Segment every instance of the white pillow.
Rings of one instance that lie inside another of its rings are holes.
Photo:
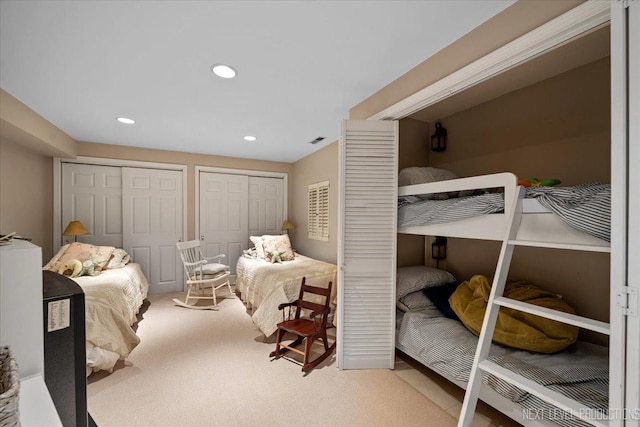
[[[398,300],[411,293],[427,288],[438,286],[455,281],[455,277],[447,271],[425,266],[410,266],[408,267],[401,267],[397,269],[396,282],[396,297]]]
[[[400,308],[400,304],[407,309],[403,311],[414,311],[419,310],[423,308],[430,307],[436,307],[434,303],[425,295],[422,289],[421,290],[414,292],[408,294],[398,300],[398,305]]]
[[[398,179],[398,185],[402,186],[434,182],[448,180],[457,178],[456,174],[448,170],[429,167],[408,167],[410,168],[405,168],[400,171]]]
[[[263,243],[262,236],[250,236],[250,241],[254,244],[256,251],[257,257],[261,259],[265,259],[266,257],[263,246]]]

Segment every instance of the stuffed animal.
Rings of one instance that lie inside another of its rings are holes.
[[[83,276],[85,275],[90,276],[94,276],[96,275],[95,268],[99,263],[99,262],[93,260],[92,256],[87,257],[82,263],[82,270],[79,276]]]
[[[537,180],[539,179],[533,178],[528,178],[524,179],[518,179],[518,185],[525,187],[537,187],[541,186],[550,187],[557,185],[561,183],[561,181],[557,179],[549,179],[542,181]]]
[[[72,278],[80,276],[82,274],[83,266],[79,260],[75,259],[71,259],[66,262],[62,265],[58,271],[58,275],[59,274]]]
[[[272,263],[282,263],[282,261],[281,256],[286,252],[282,252],[276,250],[268,252],[270,256],[271,262]]]

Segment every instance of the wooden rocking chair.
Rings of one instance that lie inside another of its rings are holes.
[[[290,350],[303,356],[302,372],[307,372],[315,367],[332,353],[336,345],[335,341],[331,346],[328,345],[327,334],[327,321],[330,309],[329,305],[332,286],[330,281],[327,288],[322,288],[311,286],[305,284],[306,278],[303,278],[298,300],[293,302],[280,304],[277,309],[283,310],[283,321],[278,323],[276,350],[270,353],[270,357],[278,358],[284,353]],[[311,346],[316,339],[322,339],[325,352],[312,361],[310,361]],[[305,294],[312,294],[326,297],[324,305],[305,300]],[[282,343],[282,337],[288,332],[297,336],[293,342],[287,345]],[[301,317],[303,309],[312,310],[308,318]],[[285,320],[284,308],[289,307],[289,318]],[[305,341],[304,351],[294,348]],[[291,319],[291,307],[295,307],[295,314]]]
[[[210,262],[213,261],[218,261],[225,257],[224,253],[213,257],[204,257],[202,253],[199,239],[194,241],[177,242],[177,247],[184,265],[186,276],[187,294],[184,302],[173,298],[173,302],[183,307],[197,309],[208,309],[217,310],[218,306],[216,296],[216,290],[226,285],[231,295],[235,295],[231,288],[229,280],[230,272],[229,266],[218,262]],[[211,299],[214,305],[202,306],[188,303],[190,299],[200,300],[201,299]]]

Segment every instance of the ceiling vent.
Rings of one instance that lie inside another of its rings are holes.
[[[318,137],[314,139],[315,140],[310,141],[310,144],[316,144],[324,140],[326,138],[324,137]]]

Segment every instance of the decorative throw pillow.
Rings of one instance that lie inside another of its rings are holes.
[[[64,263],[72,259],[84,260],[91,256],[93,260],[97,263],[95,270],[100,271],[106,266],[115,248],[111,246],[99,246],[78,242],[74,242],[69,244],[69,245],[65,251],[59,258],[56,263],[50,266],[50,270],[57,272]]]
[[[401,267],[397,269],[396,280],[396,299],[398,300],[411,293],[427,288],[441,285],[456,281],[455,277],[447,271],[425,266],[410,266],[408,267]]]
[[[70,244],[64,244],[58,251],[51,259],[43,268],[43,270],[56,271],[58,270],[54,270],[54,266],[58,263],[58,261],[66,251],[68,249],[69,245]]]
[[[128,253],[123,249],[114,249],[112,256],[107,265],[105,269],[114,269],[123,268],[130,261],[130,257]]]
[[[256,256],[261,259],[265,259],[266,255],[263,246],[263,241],[261,236],[250,236],[250,241],[254,244],[256,252]]]
[[[277,252],[281,254],[281,260],[286,261],[293,260],[295,256],[291,246],[290,240],[288,235],[284,234],[285,235],[263,235],[262,238],[264,251],[267,255],[266,259],[270,261],[270,253]]]

